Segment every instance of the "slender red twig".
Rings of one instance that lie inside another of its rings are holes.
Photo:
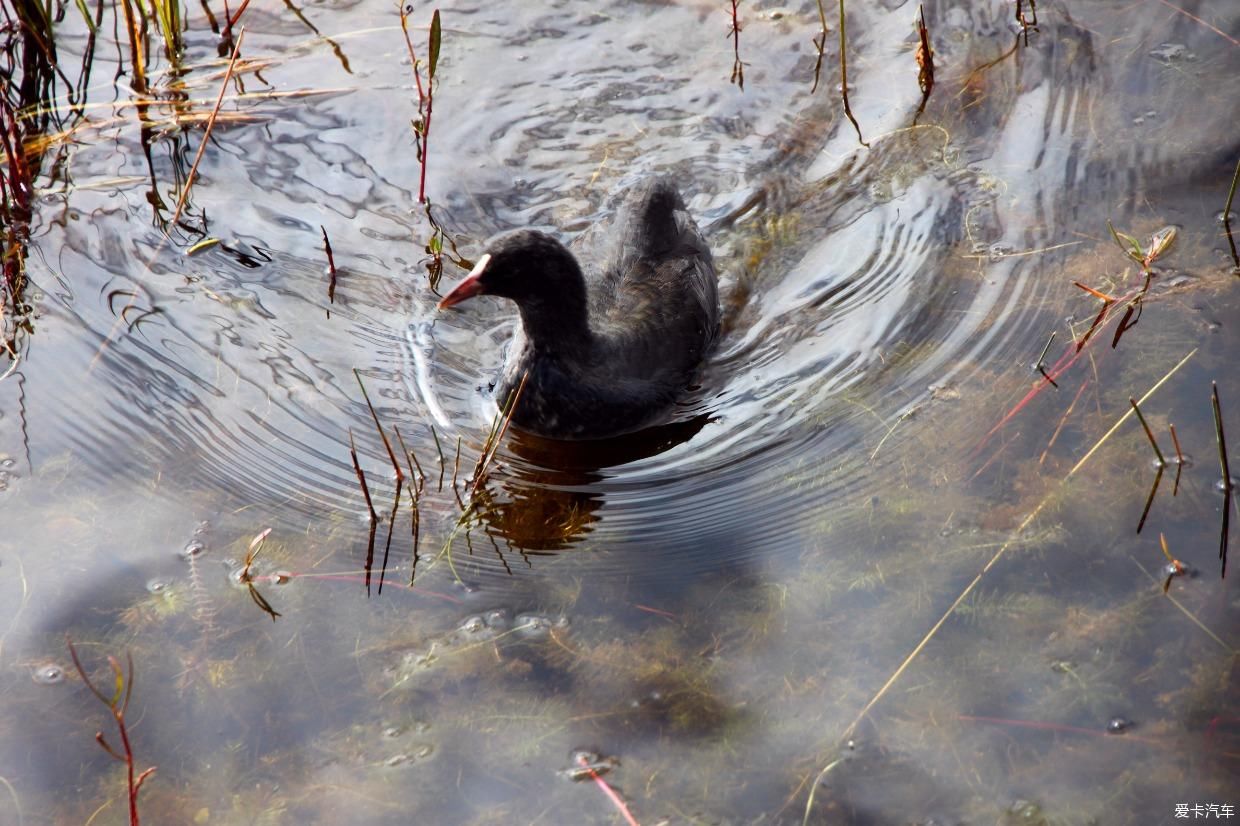
[[[141,826],[137,805],[138,797],[143,783],[156,771],[156,767],[150,767],[136,775],[134,755],[125,719],[132,693],[134,667],[131,654],[127,653],[127,671],[122,670],[120,664],[115,657],[109,656],[108,661],[113,673],[115,692],[110,698],[104,695],[86,673],[71,639],[66,635],[66,641],[75,667],[82,681],[96,698],[108,708],[117,726],[122,745],[120,753],[112,748],[101,731],[96,733],[95,739],[104,750],[115,759],[126,764],[128,799],[131,826]]]
[[[421,169],[420,173],[418,203],[426,203],[425,185],[428,160],[429,136],[433,112],[433,95],[435,75],[440,48],[441,34],[440,12],[437,8],[433,12],[429,33],[428,48],[427,76],[425,85],[422,80],[420,68],[421,64],[416,55],[408,29],[408,19],[410,6],[401,6],[400,21],[411,63],[411,67],[418,96],[418,108],[419,116],[413,125]]]
[[[589,776],[611,801],[630,826],[639,826],[638,822],[633,816],[624,802],[610,785],[592,768],[584,755],[578,755],[578,763],[585,769]]]
[[[1116,739],[1106,732],[1082,727],[1046,722],[960,714],[957,718],[964,721],[988,723],[1016,727],[1080,734],[1101,737],[1108,739]],[[1152,743],[1162,742],[1153,738],[1129,734],[1125,734],[1122,741],[1138,741]]]

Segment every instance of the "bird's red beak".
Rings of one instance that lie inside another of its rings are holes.
[[[438,308],[442,310],[460,303],[472,297],[485,293],[485,289],[481,279],[491,259],[490,253],[480,257],[472,270],[461,283],[439,302]]]

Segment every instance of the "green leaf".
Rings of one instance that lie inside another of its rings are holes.
[[[111,708],[116,709],[124,692],[124,677],[119,662],[113,657],[109,655],[108,659],[114,675],[114,693],[109,705]]]
[[[1169,249],[1177,237],[1178,231],[1175,226],[1167,226],[1150,237],[1148,244],[1148,261],[1152,263]]]
[[[1138,263],[1142,263],[1144,259],[1144,253],[1138,240],[1134,237],[1117,231],[1108,218],[1107,225],[1113,238],[1120,247],[1127,255]]]
[[[428,80],[433,80],[435,74],[440,51],[441,34],[440,14],[438,8],[433,12],[429,35],[429,51]]]
[[[98,29],[85,4],[85,0],[75,0],[77,8],[90,30],[92,34],[97,34]]]

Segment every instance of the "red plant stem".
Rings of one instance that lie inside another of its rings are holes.
[[[406,42],[419,103],[419,112],[424,114],[421,132],[421,154],[420,161],[421,167],[418,202],[425,203],[425,185],[429,131],[432,117],[433,103],[433,89],[432,78],[428,77],[427,86],[423,85],[418,67],[419,63],[407,27],[408,13],[402,8],[400,17],[402,29]]]
[[[1062,355],[1048,370],[1049,378],[1057,379],[1075,364],[1087,344],[1092,340],[1094,331],[1101,325],[1109,322],[1108,311],[1140,293],[1141,289],[1135,289],[1129,293],[1111,302],[1104,301],[1101,310],[1084,337],[1077,341],[1075,345]],[[1038,381],[989,431],[972,451],[971,455],[976,456],[995,434],[1024,409],[1046,386],[1045,381]]]
[[[640,826],[621,798],[599,774],[591,767],[584,755],[579,755],[578,760],[580,765],[584,767],[591,778],[611,801],[630,826]]]
[[[1079,281],[1073,280],[1072,284],[1090,294],[1106,302],[1110,303],[1115,301],[1114,298],[1100,291],[1086,285]]]
[[[964,721],[979,722],[1059,732],[1074,733],[1107,738],[1118,741],[1137,741],[1157,744],[1163,742],[1154,738],[1146,737],[1125,733],[1120,737],[1098,730],[1068,725],[1038,721],[1033,721],[961,714],[956,717]]]
[[[114,707],[112,710],[120,733],[127,770],[128,795],[131,826],[140,826],[137,805],[138,787],[136,783],[133,754],[124,719],[124,711]]]
[[[429,134],[431,125],[433,108],[433,84],[428,82],[425,100],[426,105],[422,131],[422,157],[419,187],[419,203],[426,203],[425,186],[429,148]],[[419,82],[419,94],[421,94],[421,86]]]
[[[242,15],[245,11],[249,4],[250,0],[244,0],[236,12],[230,15],[227,20],[230,35],[231,32],[231,28],[236,25]]]

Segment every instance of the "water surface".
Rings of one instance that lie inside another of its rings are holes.
[[[840,107],[836,20],[815,91],[817,6],[741,5],[745,90],[729,83],[734,58],[725,3],[445,5],[426,187],[435,219],[466,260],[499,230],[535,226],[592,249],[625,187],[653,173],[674,175],[715,250],[726,316],[720,344],[666,428],[582,454],[509,432],[481,484],[471,478],[497,409],[487,391],[514,325],[510,307],[489,299],[441,314],[427,269],[433,228],[418,203],[417,98],[396,11],[386,6],[248,8],[244,45],[182,218],[168,225],[226,68],[205,13],[189,7],[183,74],[152,47],[152,94],[134,92],[127,47],[104,25],[80,113],[63,96],[45,130],[27,263],[35,321],[0,389],[0,651],[7,713],[0,718],[3,822],[124,822],[124,771],[91,740],[98,729],[118,743],[107,709],[89,694],[67,656],[67,633],[96,681],[111,687],[106,656],[134,657],[130,735],[138,768],[159,766],[141,790],[141,813],[153,823],[621,823],[600,787],[565,775],[587,753],[641,823],[1148,823],[1174,820],[1177,804],[1236,804],[1235,576],[1220,577],[1221,482],[1209,392],[1217,381],[1225,429],[1240,435],[1236,267],[1219,219],[1235,163],[1239,13],[1224,2],[1044,3],[1026,39],[1006,2],[927,6],[937,83],[920,116],[912,5],[896,2],[848,9],[848,84],[863,143]],[[1132,325],[1116,335],[1144,276],[1108,234],[1107,223],[1140,239],[1177,227]],[[408,485],[400,493],[354,371],[410,477],[396,433],[422,466],[415,545]],[[1189,461],[1157,475],[1128,398],[1136,397],[1167,455],[1172,423]],[[56,28],[61,63],[82,62],[86,29],[73,8]],[[252,567],[257,600],[239,575],[253,538],[270,528]],[[1162,538],[1191,573],[1164,583]],[[377,516],[374,531],[349,451],[352,436]],[[1101,304],[1073,280],[1121,299],[1090,333]],[[335,302],[328,301],[324,230],[338,269]],[[416,8],[411,34],[422,52],[431,10]],[[446,257],[441,292],[465,274]]]

